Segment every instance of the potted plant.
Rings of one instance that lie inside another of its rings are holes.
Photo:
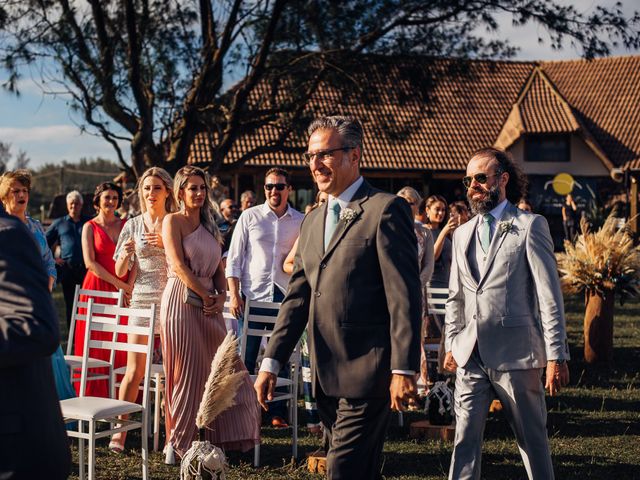
[[[627,297],[637,295],[640,290],[640,252],[634,245],[633,239],[627,228],[618,228],[618,219],[610,215],[598,231],[591,231],[588,222],[583,218],[580,223],[581,233],[573,244],[565,240],[565,253],[558,254],[558,266],[564,291],[571,294],[585,292],[584,343],[584,356],[587,363],[611,363],[613,356],[613,325],[614,301],[616,294],[622,304]]]

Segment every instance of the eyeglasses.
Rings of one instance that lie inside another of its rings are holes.
[[[264,186],[267,191],[270,191],[275,188],[277,191],[281,191],[285,189],[288,185],[285,183],[278,183],[274,184],[272,183],[268,183],[264,185]]]
[[[347,151],[352,149],[356,147],[340,147],[338,148],[330,149],[317,152],[314,153],[308,152],[303,153],[303,157],[308,164],[317,159],[321,161],[321,162],[333,158],[333,153],[339,151]]]
[[[467,176],[463,177],[462,182],[467,189],[472,185],[473,180],[481,184],[487,183],[489,177],[500,175],[504,172],[498,172],[491,174],[482,173],[478,173],[472,176]]]

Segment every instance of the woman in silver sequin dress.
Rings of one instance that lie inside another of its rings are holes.
[[[160,168],[154,167],[145,171],[138,182],[138,192],[142,214],[127,221],[119,237],[114,257],[117,275],[124,274],[128,269],[135,278],[130,305],[133,308],[148,308],[151,304],[156,304],[156,320],[153,333],[160,335],[160,325],[158,319],[161,297],[167,282],[167,265],[161,233],[163,220],[166,214],[178,210],[172,192],[172,179],[166,171]],[[134,402],[138,394],[138,389],[144,374],[145,354],[129,352],[127,358],[127,368],[119,389],[119,399]],[[116,453],[122,452],[124,447],[126,431],[112,436],[109,448]],[[128,319],[129,325],[148,326],[148,321],[135,317]],[[146,337],[131,334],[127,340],[131,343],[146,343]]]

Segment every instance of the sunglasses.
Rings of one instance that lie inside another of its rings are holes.
[[[463,177],[462,182],[464,186],[468,189],[471,185],[474,179],[477,183],[483,184],[487,183],[489,177],[501,175],[503,172],[499,171],[493,174],[479,173],[472,176],[467,176]]]
[[[278,191],[283,191],[288,185],[285,183],[278,183],[274,184],[272,183],[268,183],[264,185],[264,186],[267,191],[270,191],[275,188]]]

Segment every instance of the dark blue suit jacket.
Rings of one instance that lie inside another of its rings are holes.
[[[8,215],[0,208],[0,478],[15,480],[43,478],[52,479],[66,479],[70,470],[70,454],[69,445],[61,414],[53,376],[50,356],[59,345],[58,321],[47,286],[48,280],[36,244],[28,230],[17,218]]]

